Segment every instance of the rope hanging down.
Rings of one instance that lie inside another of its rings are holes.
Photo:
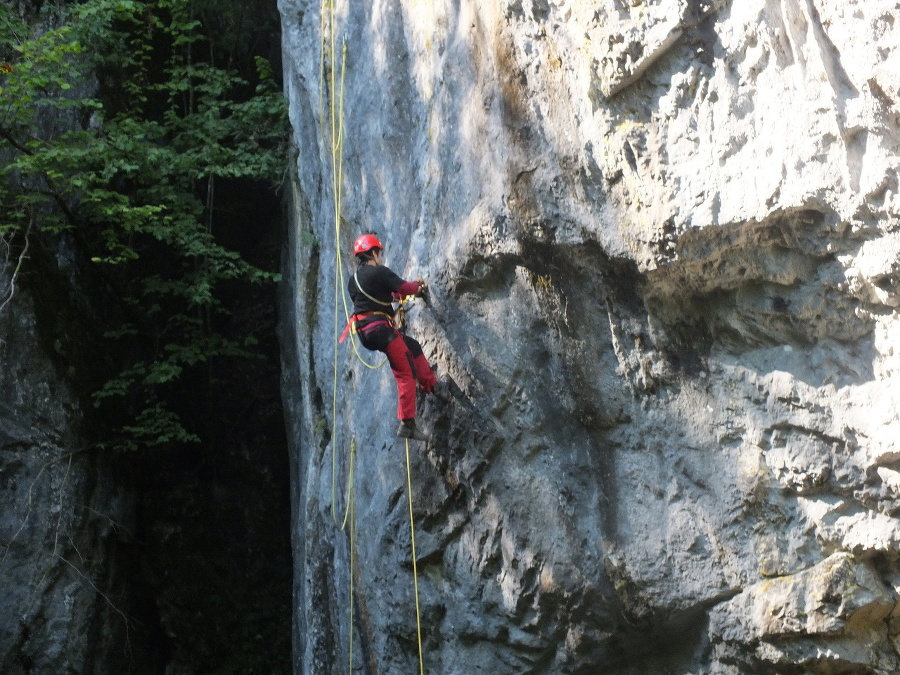
[[[329,142],[331,159],[335,241],[334,302],[333,310],[335,337],[339,332],[338,298],[342,297],[345,316],[349,322],[349,310],[346,299],[341,291],[341,274],[342,264],[340,234],[341,222],[343,170],[343,110],[347,47],[346,41],[342,41],[340,85],[339,94],[335,96],[337,90],[336,71],[336,52],[335,3],[323,0],[320,13],[321,46],[320,73],[320,127],[325,132],[324,117],[326,30],[330,44],[330,93],[329,100],[331,133]],[[333,390],[332,413],[333,427],[332,450],[332,519],[337,525],[337,454],[335,450],[337,443],[337,401],[339,353],[336,337],[333,361]],[[341,520],[341,532],[346,526],[352,497],[354,444],[351,444],[350,465],[347,482],[347,504]],[[387,360],[376,366],[369,364],[361,355],[351,335],[351,344],[357,357],[368,368],[380,368]],[[326,29],[326,7],[330,8],[328,25]]]
[[[333,204],[335,223],[335,274],[333,314],[335,336],[338,331],[338,297],[341,293],[340,284],[341,259],[340,252],[340,235],[343,157],[343,99],[347,46],[345,40],[342,45],[341,72],[339,103],[335,101],[336,81],[336,54],[335,7],[333,2],[323,0],[320,6],[320,129],[325,136],[324,105],[325,91],[326,7],[330,8],[327,30],[330,36],[330,104],[331,134],[329,140],[331,159]],[[339,527],[339,531],[344,531],[350,522],[349,538],[350,560],[349,589],[349,656],[348,673],[353,673],[354,635],[353,623],[354,615],[354,578],[353,571],[356,559],[354,489],[355,439],[351,439],[346,490],[346,504]],[[336,336],[334,346],[332,420],[333,430],[331,439],[332,455],[331,513],[334,523],[338,525],[337,504],[337,464],[338,426],[337,421],[338,345]]]
[[[345,320],[349,324],[350,313],[346,297],[341,291],[341,271],[343,267],[340,236],[341,232],[342,209],[343,161],[343,142],[344,138],[343,125],[344,88],[346,65],[347,45],[346,40],[342,41],[340,88],[337,105],[335,100],[336,80],[334,13],[334,2],[331,6],[330,34],[331,42],[331,94],[330,99],[331,129],[332,186],[335,235],[335,285],[334,308],[335,335],[338,335],[338,297],[342,298]],[[367,368],[378,369],[386,363],[386,357],[380,364],[372,365],[363,358],[351,334],[351,345],[355,355]],[[335,369],[337,369],[337,348],[336,346]],[[324,78],[324,70],[320,79],[320,86]]]
[[[339,329],[338,314],[338,297],[342,297],[345,319],[349,323],[350,315],[347,299],[341,291],[341,270],[343,266],[341,252],[341,220],[343,169],[343,110],[347,47],[346,40],[342,42],[341,70],[339,95],[336,103],[336,56],[335,1],[322,0],[320,12],[321,57],[320,64],[320,127],[324,133],[324,94],[326,29],[325,10],[327,5],[330,9],[328,31],[330,38],[330,111],[331,133],[330,139],[335,237],[334,332],[335,337],[334,352],[332,418],[333,422],[332,447],[332,467],[331,508],[333,521],[337,525],[340,519],[339,531],[344,531],[349,521],[350,557],[349,604],[349,673],[353,673],[354,597],[354,569],[356,562],[356,540],[354,484],[356,447],[355,438],[351,440],[346,492],[347,496],[343,516],[339,519],[337,515],[337,428],[338,342]],[[407,477],[410,518],[412,563],[413,567],[419,665],[420,675],[424,675],[424,669],[413,513],[411,471],[408,438],[406,444]],[[362,357],[351,330],[350,341],[355,355],[368,369],[378,369],[387,362],[387,357],[378,365],[371,365]]]
[[[420,612],[419,601],[417,567],[415,541],[415,533],[413,513],[413,501],[411,475],[409,447],[409,439],[406,439],[406,456],[408,487],[408,495],[410,518],[411,542],[411,553],[413,570],[417,632],[417,637],[420,671],[420,675],[424,675],[423,653],[422,644]]]
[[[335,57],[334,4],[331,2],[331,21],[329,25],[331,46],[331,135],[330,144],[332,160],[332,180],[335,221],[335,252],[336,256],[334,280],[334,333],[339,331],[338,300],[340,293],[340,218],[342,171],[342,156],[343,134],[342,127],[343,87],[346,57],[346,43],[344,41],[341,74],[340,110],[336,110],[335,99]],[[336,493],[337,473],[337,456],[336,449],[338,442],[337,407],[338,373],[338,362],[339,352],[336,340],[333,359],[332,444],[332,518],[336,525],[338,521]],[[354,446],[351,444],[347,505],[342,519],[341,532],[346,527],[351,498]],[[324,34],[322,49],[324,55]],[[324,18],[324,2],[322,14]]]

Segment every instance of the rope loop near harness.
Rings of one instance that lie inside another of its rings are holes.
[[[387,302],[379,300],[367,293],[360,283],[358,277],[358,268],[354,273],[354,280],[356,284],[357,288],[365,297],[374,302],[380,305],[392,308],[394,303],[390,302]]]

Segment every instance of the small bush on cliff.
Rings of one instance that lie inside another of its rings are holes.
[[[237,179],[275,187],[285,166],[286,106],[268,63],[258,58],[254,77],[240,77],[216,51],[204,32],[202,4],[188,0],[88,0],[70,7],[64,15],[44,19],[52,28],[34,37],[7,2],[0,6],[0,232],[9,260],[16,260],[31,238],[67,236],[99,268],[112,307],[104,318],[107,338],[114,344],[116,371],[94,394],[94,403],[112,423],[106,445],[128,450],[198,440],[178,411],[205,367],[216,357],[251,354],[254,338],[226,339],[215,328],[223,312],[222,291],[230,283],[271,281],[276,275],[254,267],[219,242],[216,229],[222,215],[217,192]]]

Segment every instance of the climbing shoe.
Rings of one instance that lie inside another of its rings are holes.
[[[429,440],[428,436],[418,428],[417,428],[414,417],[413,419],[401,420],[397,433],[397,437],[411,439],[419,441],[425,441]]]

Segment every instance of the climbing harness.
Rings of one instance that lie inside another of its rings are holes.
[[[373,311],[348,316],[347,323],[339,339],[339,343],[343,343],[347,335],[356,335],[358,331],[355,324],[358,320],[373,315],[383,315],[388,320],[385,322],[377,322],[378,325],[385,323],[393,326],[393,316],[385,312]],[[368,294],[362,287],[358,278],[358,269],[354,274],[354,280],[358,289],[365,297],[379,305],[389,307],[393,312],[393,303],[379,300]],[[368,324],[372,326],[377,324]]]
[[[352,336],[365,331],[370,327],[387,324],[393,326],[399,331],[405,326],[405,314],[414,303],[415,296],[405,296],[397,299],[398,307],[394,311],[393,302],[384,302],[368,294],[359,282],[357,269],[353,277],[358,290],[367,298],[373,302],[391,309],[392,314],[379,311],[373,311],[350,315],[338,342],[343,343],[348,334]],[[374,315],[379,315],[385,317],[385,321],[369,322],[363,330],[356,327],[356,322]]]
[[[393,317],[383,312],[372,311],[374,312],[369,312],[351,315],[349,320],[342,333],[338,341],[339,343],[343,343],[347,335],[356,335],[361,332],[365,333],[369,329],[378,325],[393,325]],[[379,315],[386,318],[383,320],[367,323],[365,327],[361,329],[356,327],[356,322],[374,315]]]

